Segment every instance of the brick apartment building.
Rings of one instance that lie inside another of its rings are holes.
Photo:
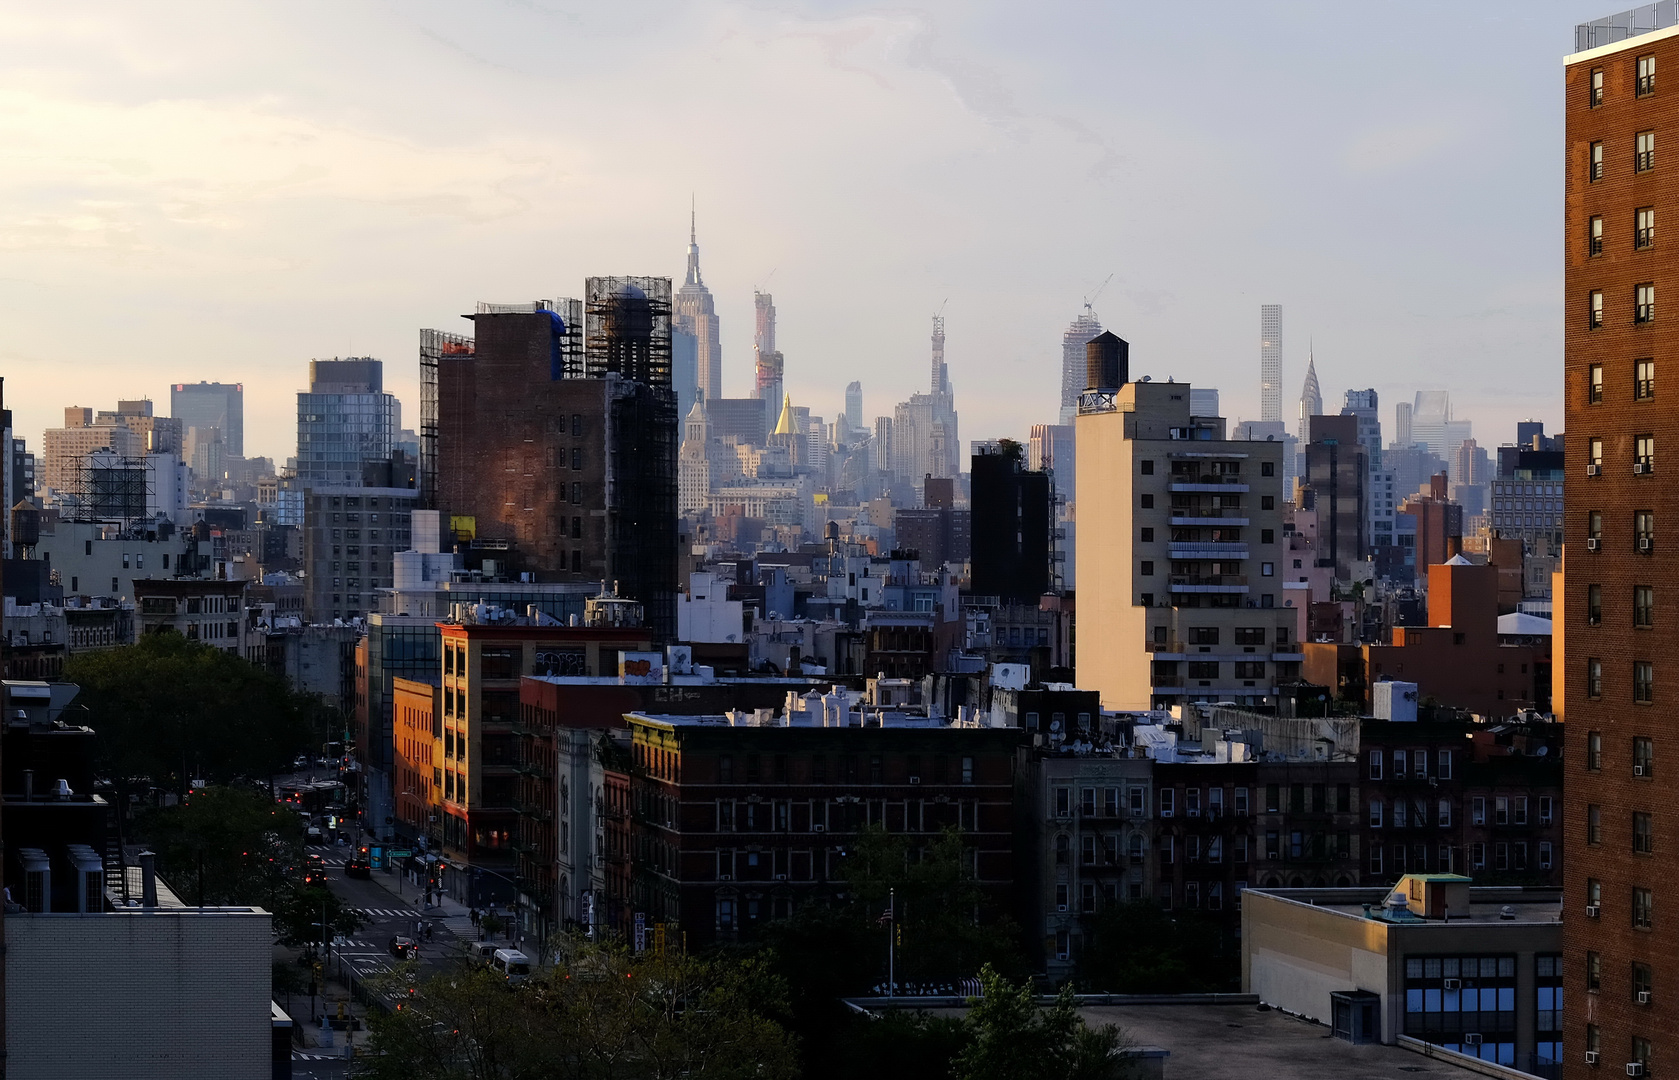
[[[1562,683],[1568,721],[1565,916],[1565,1077],[1590,1077],[1587,1052],[1618,1073],[1625,1063],[1679,1062],[1679,994],[1671,985],[1650,986],[1653,972],[1669,975],[1679,931],[1679,893],[1663,870],[1679,847],[1679,811],[1664,794],[1662,761],[1676,757],[1667,710],[1679,685],[1679,623],[1670,615],[1679,575],[1679,547],[1663,543],[1656,524],[1679,518],[1673,483],[1663,477],[1656,447],[1679,448],[1679,412],[1660,403],[1656,370],[1679,359],[1679,318],[1657,304],[1657,289],[1679,289],[1667,271],[1679,266],[1679,250],[1656,239],[1655,215],[1679,185],[1673,142],[1679,135],[1679,27],[1629,33],[1631,12],[1576,28],[1576,53],[1565,58],[1565,407],[1569,480],[1564,533],[1569,536],[1561,596],[1554,598],[1567,645]]]
[[[807,712],[787,722],[738,713],[731,716],[683,716],[637,713],[630,715],[634,775],[631,782],[632,813],[643,823],[635,838],[634,903],[648,921],[679,925],[690,948],[750,937],[760,924],[843,889],[845,850],[865,824],[931,841],[945,826],[959,827],[969,845],[971,870],[998,912],[1013,908],[1015,875],[1014,762],[1023,734],[1013,730],[938,726],[936,722],[887,714],[884,725],[871,724],[824,727]]]

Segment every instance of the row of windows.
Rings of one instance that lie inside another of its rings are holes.
[[[1651,283],[1642,283],[1634,286],[1632,301],[1632,321],[1636,326],[1653,322],[1656,314],[1656,300],[1655,285]],[[1591,290],[1588,294],[1588,329],[1599,329],[1606,325],[1604,294],[1602,290]]]
[[[1634,436],[1633,473],[1637,475],[1651,475],[1654,471],[1654,454],[1655,436],[1649,432]],[[1603,441],[1601,437],[1592,437],[1587,440],[1587,476],[1596,476],[1601,474],[1603,467]]]
[[[1656,88],[1656,55],[1648,54],[1637,58],[1634,73],[1633,91],[1635,97],[1644,97],[1653,94]],[[1588,91],[1588,108],[1595,109],[1604,104],[1606,84],[1604,68],[1598,67],[1590,70],[1587,87]]]
[[[1635,810],[1632,815],[1631,846],[1633,854],[1653,855],[1654,834],[1652,814]],[[1591,845],[1601,845],[1603,841],[1602,808],[1599,804],[1588,804],[1586,811],[1586,823],[1587,843]],[[1588,879],[1588,896],[1599,896],[1598,900],[1587,899],[1589,904],[1600,903],[1600,893],[1594,891],[1591,885],[1592,879]]]
[[[1655,238],[1655,209],[1651,207],[1642,207],[1635,210],[1632,240],[1634,250],[1646,250],[1654,246]],[[1604,218],[1600,215],[1594,215],[1588,219],[1586,241],[1588,256],[1596,256],[1603,253],[1605,242]]]
[[[1635,401],[1648,401],[1654,399],[1655,360],[1648,358],[1634,359],[1628,369],[1631,379],[1631,398]],[[1601,403],[1605,396],[1605,369],[1603,364],[1590,364],[1587,369],[1587,403]]]
[[[1529,798],[1525,796],[1492,796],[1490,823],[1500,826],[1510,825],[1523,826],[1529,824]],[[1410,800],[1396,799],[1391,804],[1391,817],[1387,820],[1390,828],[1425,827],[1429,820],[1429,799]],[[1483,827],[1489,823],[1489,799],[1485,796],[1473,796],[1470,801],[1470,824]],[[1554,801],[1552,796],[1539,796],[1536,800],[1536,822],[1540,825],[1549,825],[1553,823]],[[1435,820],[1440,828],[1452,827],[1454,800],[1441,798],[1437,800]],[[1367,820],[1371,828],[1384,828],[1384,803],[1380,800],[1370,800],[1367,807]]]
[[[1396,749],[1391,752],[1392,774],[1393,779],[1404,779],[1409,775],[1418,778],[1426,778],[1430,776],[1429,770],[1431,758],[1430,751]],[[1439,749],[1433,759],[1435,770],[1432,775],[1438,779],[1452,779],[1453,753],[1450,749]],[[1372,749],[1367,754],[1368,778],[1374,780],[1383,780],[1385,756],[1383,749]]]
[[[1636,660],[1632,662],[1632,695],[1634,703],[1651,704],[1654,700],[1654,671],[1652,661]],[[1589,657],[1586,661],[1586,697],[1595,699],[1603,697],[1603,664],[1601,658]]]
[[[1451,844],[1441,842],[1436,848],[1434,866],[1429,865],[1429,843],[1382,845],[1372,843],[1368,856],[1368,871],[1373,876],[1414,872],[1462,873],[1467,871],[1529,871],[1531,854],[1539,871],[1551,871],[1555,865],[1555,849],[1552,841],[1540,841],[1531,847],[1527,840],[1488,842],[1477,841],[1467,844],[1461,861]]]
[[[1636,133],[1634,140],[1632,165],[1634,173],[1643,173],[1653,170],[1655,166],[1655,134],[1652,129]],[[1589,184],[1601,181],[1606,175],[1605,160],[1605,145],[1603,141],[1593,141],[1589,146],[1587,168],[1587,177]]]
[[[1653,628],[1655,624],[1655,608],[1654,587],[1649,585],[1633,585],[1631,592],[1632,625],[1636,628]],[[1593,627],[1603,625],[1603,593],[1601,584],[1588,584],[1586,592],[1586,625]]]
[[[1653,739],[1647,736],[1633,736],[1631,740],[1631,758],[1630,763],[1635,777],[1654,778]],[[1601,732],[1596,730],[1587,732],[1586,747],[1586,768],[1590,771],[1600,771],[1603,767],[1603,737]]]
[[[903,760],[912,782],[919,782],[923,775],[929,776],[932,783],[974,783],[975,758],[964,755],[954,763],[941,754],[933,756],[930,762],[931,771],[925,775],[921,771],[922,759],[916,755],[908,755]],[[770,755],[774,773],[763,777],[761,754],[747,754],[744,759],[744,780],[750,784],[769,779],[783,783],[793,782],[795,763],[789,754]],[[836,755],[834,778],[836,782],[851,783],[860,780],[859,755]],[[806,762],[805,776],[813,783],[827,783],[829,778],[828,759],[824,754],[813,754]],[[734,784],[736,777],[734,755],[724,754],[717,758],[718,782]],[[867,783],[884,783],[884,760],[881,754],[872,754],[867,759]]]

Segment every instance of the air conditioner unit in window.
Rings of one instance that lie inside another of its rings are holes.
[[[1057,912],[1064,913],[1068,911],[1068,904],[1057,904]]]
[[[1651,472],[1651,467],[1648,463],[1636,462],[1634,465],[1634,471],[1635,475],[1642,475]]]
[[[1453,978],[1448,978],[1444,980],[1444,989],[1449,990],[1455,990],[1459,989],[1461,984],[1459,979]]]
[[[1638,543],[1638,550],[1642,552],[1648,552],[1652,550],[1653,546],[1653,537],[1640,537]]]
[[[909,783],[912,785],[919,785],[921,781],[919,776],[909,776]]]
[[[1602,467],[1598,464],[1588,464],[1586,467],[1586,474],[1589,476],[1599,476]]]
[[[1584,1052],[1585,1060],[1586,1064],[1591,1065],[1597,1065],[1599,1058],[1599,1052],[1589,1050]]]
[[[1595,551],[1599,550],[1600,544],[1600,539],[1596,537],[1589,537],[1586,541],[1587,550],[1591,551]]]
[[[732,881],[732,875],[728,874],[718,874],[718,880],[723,881]]]
[[[1633,775],[1636,777],[1642,777],[1646,775],[1646,767],[1642,765],[1633,765]]]
[[[788,879],[788,875],[784,874],[775,874],[775,880],[780,881],[785,881]]]
[[[1585,908],[1585,915],[1589,918],[1598,918],[1600,913],[1600,906],[1596,904],[1588,904]]]
[[[1465,1045],[1480,1045],[1482,1042],[1482,1035],[1478,1033],[1469,1033],[1464,1036]]]
[[[1641,1005],[1649,1005],[1651,998],[1651,992],[1647,991],[1640,991],[1637,995],[1637,1003]]]
[[[1641,1062],[1628,1062],[1625,1067],[1626,1075],[1630,1077],[1641,1077],[1645,1075],[1645,1065]]]
[[[826,831],[826,826],[823,824],[814,824],[812,828],[814,832],[821,833]]]

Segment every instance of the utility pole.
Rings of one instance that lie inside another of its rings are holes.
[[[896,929],[895,906],[895,889],[890,889],[889,894],[888,926],[889,938],[889,963],[888,998],[895,997],[895,951]]]

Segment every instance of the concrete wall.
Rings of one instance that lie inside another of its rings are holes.
[[[1402,1003],[1389,983],[1388,925],[1251,890],[1243,893],[1243,992],[1256,994],[1266,1004],[1331,1024],[1331,992],[1365,990],[1382,995],[1382,1041],[1391,1043],[1400,1031],[1393,1005]]]
[[[29,915],[5,919],[7,1065],[11,1080],[122,1075],[126,1080],[170,1080],[191,1076],[265,1080],[271,1072],[271,939],[269,914],[259,909],[165,909],[100,915]]]

